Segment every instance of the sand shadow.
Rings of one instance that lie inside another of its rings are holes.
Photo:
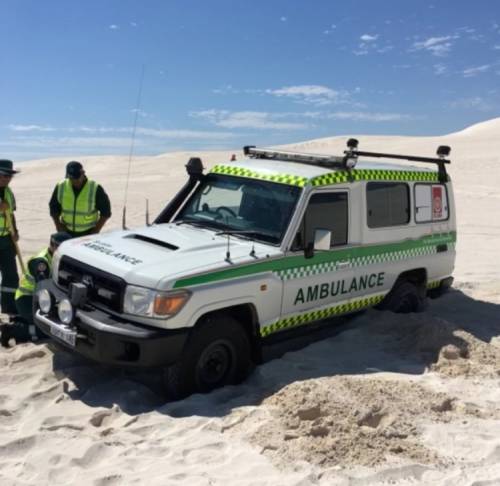
[[[352,375],[383,372],[421,374],[437,361],[442,348],[452,344],[464,359],[469,355],[469,344],[456,331],[464,331],[486,344],[500,334],[500,305],[473,299],[459,290],[452,290],[438,299],[430,300],[428,308],[424,313],[403,315],[372,310],[339,322],[333,322],[331,327],[316,330],[301,342],[293,342],[274,353],[278,359],[271,359],[258,366],[245,382],[237,386],[229,386],[206,395],[194,395],[184,400],[169,403],[162,386],[160,373],[154,370],[138,371],[112,369],[95,364],[60,349],[54,349],[53,367],[55,373],[70,380],[72,386],[67,392],[72,399],[79,400],[92,407],[111,407],[116,404],[127,413],[133,415],[155,410],[173,417],[197,416],[224,416],[236,407],[259,405],[263,400],[293,382],[336,375]],[[268,359],[273,357],[273,352],[269,352]]]

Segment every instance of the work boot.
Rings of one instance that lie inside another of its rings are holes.
[[[11,325],[11,335],[15,340],[17,345],[18,344],[32,341],[31,340],[31,336],[27,325],[23,323],[17,322]]]
[[[9,348],[9,342],[12,336],[11,335],[10,331],[11,325],[6,324],[2,324],[0,327],[0,333],[1,331],[0,339],[0,343],[2,347]]]
[[[9,343],[11,339],[14,339],[16,344],[19,344],[32,341],[31,336],[28,327],[23,323],[16,322],[16,323],[9,325],[5,325],[2,327],[1,344],[4,347],[8,348],[10,347]]]

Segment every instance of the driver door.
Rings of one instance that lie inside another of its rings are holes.
[[[349,236],[349,193],[346,189],[345,190],[323,191],[312,194],[309,200],[291,249],[298,259],[293,259],[295,265],[283,273],[284,287],[282,306],[282,318],[289,317],[299,325],[340,313],[340,306],[349,300],[349,288],[353,275],[350,261]],[[308,244],[314,241],[315,229],[329,230],[331,234],[330,249],[325,251],[315,251],[313,258],[305,258],[304,251]]]

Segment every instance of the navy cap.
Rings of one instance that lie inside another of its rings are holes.
[[[13,162],[10,160],[4,159],[0,159],[0,174],[5,175],[13,175],[19,172],[19,171],[13,169]]]
[[[66,177],[73,179],[78,179],[81,175],[83,171],[83,167],[81,163],[77,161],[70,161],[66,166]]]
[[[56,232],[51,235],[50,239],[50,243],[53,245],[58,246],[65,241],[66,241],[72,238],[70,234],[66,232]]]

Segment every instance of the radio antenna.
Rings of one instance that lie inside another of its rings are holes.
[[[138,117],[140,109],[145,67],[144,63],[142,66],[139,89],[135,111],[133,127],[131,138],[131,142],[128,162],[128,166],[125,187],[124,201],[122,217],[122,229],[128,229],[126,226],[126,209],[128,197],[128,190],[130,175],[131,167],[131,163],[134,151]]]

